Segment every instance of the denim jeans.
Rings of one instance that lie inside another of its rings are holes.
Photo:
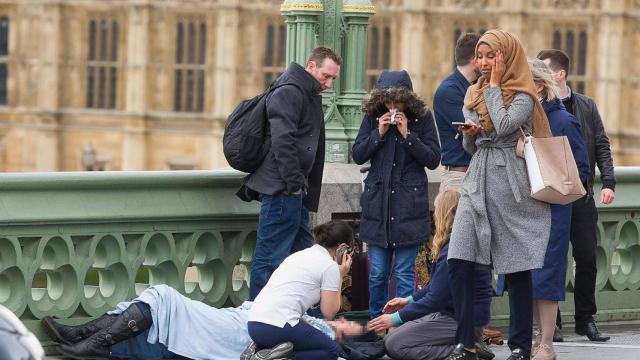
[[[164,344],[158,343],[152,344],[147,341],[150,329],[148,329],[134,337],[128,339],[115,344],[111,348],[111,357],[118,359],[134,359],[155,360],[179,358],[174,353],[170,352]],[[137,302],[130,306],[137,306],[142,312],[149,323],[152,323],[152,318],[149,305],[141,302]]]
[[[377,246],[369,246],[368,253],[371,267],[369,277],[369,306],[372,318],[374,318],[382,314],[382,310],[388,299],[389,279],[391,271],[396,280],[396,296],[401,297],[406,297],[412,294],[415,288],[415,275],[414,271],[416,258],[419,245],[411,245],[397,248],[385,248]],[[392,260],[393,258],[393,270],[390,271]]]
[[[324,333],[303,321],[299,321],[294,327],[287,323],[283,328],[259,322],[248,322],[248,331],[250,336],[259,348],[271,348],[282,342],[289,341],[293,343],[294,351],[293,360],[328,360],[337,359],[341,352],[340,347],[336,341],[332,340]]]
[[[284,194],[270,195],[260,194],[261,206],[258,225],[257,238],[253,259],[250,280],[250,301],[254,299],[266,284],[271,275],[288,255],[312,246],[314,242],[310,228],[308,211],[302,203],[303,195],[290,195]]]

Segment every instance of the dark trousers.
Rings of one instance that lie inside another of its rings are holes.
[[[294,349],[294,360],[330,360],[337,359],[341,353],[340,347],[336,341],[332,340],[326,335],[307,323],[301,320],[293,327],[287,323],[283,328],[259,322],[248,322],[248,333],[259,349],[266,348],[271,348],[283,342],[292,342]]]
[[[250,300],[254,300],[261,290],[267,283],[271,275],[288,255],[312,246],[314,242],[310,228],[308,211],[303,204],[303,195],[292,195],[282,194],[272,195],[260,195],[261,205],[257,232],[257,236],[250,277]]]
[[[571,232],[570,234],[573,256],[576,267],[574,285],[575,322],[577,327],[583,326],[588,322],[592,320],[597,310],[595,299],[595,287],[597,271],[596,258],[597,236],[596,237],[598,215],[593,196],[586,196],[574,202],[572,206]],[[558,310],[557,324],[560,328],[562,327],[560,314]]]
[[[531,272],[527,271],[505,274],[505,284],[509,294],[510,315],[509,334],[508,344],[510,349],[521,348],[528,357],[530,353],[532,344],[533,308]],[[455,315],[458,325],[456,333],[456,343],[461,343],[466,347],[475,347],[474,308],[475,282],[475,262],[457,259],[448,260],[449,268],[449,276],[451,281]]]

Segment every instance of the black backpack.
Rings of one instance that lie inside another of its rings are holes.
[[[225,128],[223,138],[223,151],[226,159],[230,166],[234,169],[248,173],[251,173],[258,169],[270,149],[271,141],[270,143],[269,125],[267,117],[266,104],[267,95],[279,87],[287,85],[293,85],[300,89],[298,85],[291,83],[284,83],[275,86],[271,85],[265,92],[251,99],[243,100],[228,117],[225,123]]]

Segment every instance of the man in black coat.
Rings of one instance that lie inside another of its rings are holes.
[[[268,95],[266,106],[270,128],[271,148],[260,167],[248,177],[245,186],[261,204],[257,234],[256,246],[253,259],[250,282],[250,301],[254,299],[265,285],[273,272],[289,254],[313,245],[313,239],[310,229],[308,211],[317,211],[319,201],[324,163],[325,128],[321,92],[329,88],[340,72],[341,59],[333,50],[325,47],[314,48],[305,67],[293,62],[284,73],[274,82],[273,87],[286,83]]]
[[[596,229],[598,215],[594,200],[593,184],[596,163],[601,173],[602,188],[600,196],[600,203],[606,205],[613,202],[615,195],[615,179],[613,161],[611,155],[610,144],[599,113],[593,100],[587,96],[573,92],[565,83],[569,72],[570,59],[565,53],[559,50],[542,50],[537,57],[545,62],[555,74],[556,80],[560,88],[561,99],[567,111],[573,114],[580,123],[581,129],[587,148],[590,164],[591,173],[585,186],[587,190],[587,195],[573,203],[571,223],[571,239],[574,260],[576,264],[574,291],[575,315],[575,332],[580,335],[585,335],[592,341],[607,341],[610,337],[602,335],[596,325],[593,317],[597,311],[595,299],[595,286],[597,270],[596,259],[596,248],[597,244]],[[553,341],[562,341],[562,335],[557,331]],[[557,325],[561,328],[560,314],[558,310]]]

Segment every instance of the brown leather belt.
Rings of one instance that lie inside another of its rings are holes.
[[[452,171],[462,172],[466,172],[468,168],[468,166],[452,166],[446,165],[443,167],[447,170]]]

